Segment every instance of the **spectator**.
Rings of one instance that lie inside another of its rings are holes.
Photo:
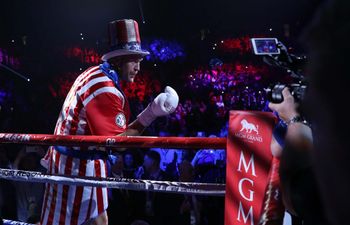
[[[142,204],[139,203],[142,208],[138,212],[142,214],[135,217],[138,218],[143,218],[151,224],[154,225],[172,225],[179,224],[177,221],[179,217],[180,210],[180,206],[183,198],[173,194],[152,192],[147,191],[146,193],[140,193],[138,199],[142,199]],[[143,179],[163,181],[172,181],[171,177],[163,171],[160,167],[160,156],[158,152],[154,151],[149,151],[145,154],[143,166],[142,168],[141,166],[137,172],[137,177],[141,177]]]
[[[44,192],[44,184],[40,183],[24,182],[14,182],[16,192],[17,208],[17,217],[19,221],[31,223],[36,223],[40,221],[41,210]],[[15,168],[20,170],[33,171],[44,171],[40,164],[40,159],[44,154],[44,149],[40,146],[26,146],[21,150],[16,159],[15,164]]]

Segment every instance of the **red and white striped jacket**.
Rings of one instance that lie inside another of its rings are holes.
[[[66,98],[59,116],[54,133],[57,135],[116,135],[122,133],[126,130],[130,114],[129,104],[123,94],[107,76],[97,66],[88,69],[77,77]],[[63,185],[53,184],[46,184],[41,220],[42,225],[61,224],[70,225],[81,224],[88,220],[97,216],[106,210],[108,206],[107,189],[102,188]],[[94,160],[88,160],[76,158],[61,154],[54,149],[54,147],[50,147],[48,152],[42,160],[42,164],[46,164],[49,173],[79,176],[107,177],[106,160],[102,159]],[[80,151],[88,151],[89,149],[78,149]]]

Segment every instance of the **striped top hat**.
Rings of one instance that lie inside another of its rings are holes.
[[[111,51],[103,55],[102,58],[103,61],[107,61],[112,58],[121,56],[132,55],[139,55],[143,57],[150,54],[148,51],[141,49],[141,41],[139,32],[138,23],[131,19],[123,19],[121,20],[117,20],[110,22],[108,26],[109,38],[109,42]]]

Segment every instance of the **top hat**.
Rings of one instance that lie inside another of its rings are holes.
[[[120,20],[111,21],[108,26],[109,40],[111,51],[103,55],[102,58],[103,61],[107,61],[112,58],[121,56],[132,55],[139,55],[143,57],[150,54],[148,51],[141,49],[141,41],[139,32],[138,23],[131,19],[124,19]]]

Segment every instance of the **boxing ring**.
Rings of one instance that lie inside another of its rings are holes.
[[[189,138],[169,137],[136,137],[96,136],[77,136],[67,135],[63,136],[53,135],[31,134],[8,134],[0,133],[0,143],[11,143],[37,145],[81,146],[92,146],[107,147],[117,152],[119,148],[130,148],[134,147],[151,148],[159,147],[160,148],[201,148],[209,146],[212,149],[222,149],[226,148],[226,138],[199,138],[193,137]],[[101,187],[134,190],[141,190],[163,192],[168,192],[184,194],[199,194],[223,196],[225,193],[225,184],[192,183],[130,179],[109,177],[107,178],[63,176],[61,175],[50,175],[39,172],[5,169],[0,169],[0,178],[17,181],[48,183],[71,185]]]
[[[96,146],[110,149],[114,152],[121,148],[160,148],[183,149],[227,149],[226,184],[160,181],[109,177],[105,178],[72,176],[20,170],[6,169],[0,169],[0,179],[25,182],[31,182],[86,186],[101,187],[142,191],[163,192],[177,194],[187,194],[213,196],[225,196],[225,225],[248,224],[258,224],[259,220],[267,217],[269,207],[264,203],[271,202],[272,194],[271,184],[276,183],[276,179],[271,179],[271,167],[275,170],[271,153],[262,153],[261,148],[265,151],[271,140],[272,130],[275,119],[269,114],[260,112],[248,113],[244,111],[232,111],[230,117],[228,138],[182,137],[169,137],[91,136],[67,135],[32,134],[0,133],[0,144],[14,144],[56,146]],[[20,222],[8,220],[3,220],[3,224],[28,224]],[[256,127],[250,130],[242,121]],[[264,166],[260,168],[259,163]],[[270,196],[268,200],[265,199]]]

